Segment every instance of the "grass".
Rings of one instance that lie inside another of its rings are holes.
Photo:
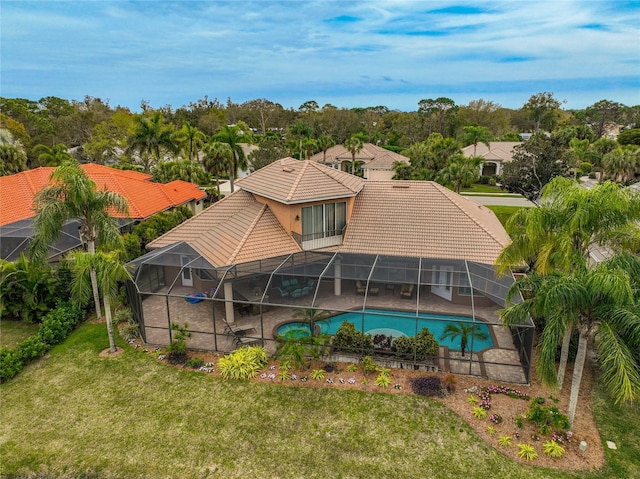
[[[504,227],[509,218],[517,211],[523,207],[516,206],[510,206],[492,205],[488,205],[487,208],[491,209],[496,215],[499,220]]]
[[[37,333],[40,324],[31,324],[21,321],[14,321],[4,320],[0,322],[0,347],[13,347],[28,337]]]
[[[481,184],[477,183],[472,185],[469,187],[463,187],[461,190],[462,193],[466,192],[475,193],[501,194],[504,195],[509,193],[507,191],[498,186],[494,186],[486,184]],[[521,195],[516,194],[512,195],[517,197]]]
[[[319,388],[299,388],[270,384],[226,381],[199,373],[171,368],[128,346],[118,357],[102,358],[97,354],[108,345],[104,324],[84,324],[63,344],[53,349],[44,359],[28,366],[20,375],[2,386],[2,405],[0,427],[0,477],[36,475],[40,477],[182,478],[207,477],[323,478],[327,477],[464,478],[508,477],[513,478],[597,478],[601,474],[573,474],[517,464],[483,442],[465,422],[437,402],[422,397]],[[605,427],[610,427],[622,445],[629,440],[639,441],[631,428],[620,431],[616,423],[626,421],[611,411],[600,417]],[[625,464],[634,462],[629,453],[610,467],[624,478]],[[630,409],[621,412],[631,416]]]

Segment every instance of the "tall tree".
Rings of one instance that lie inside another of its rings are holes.
[[[290,125],[289,130],[293,138],[298,144],[298,159],[302,160],[303,156],[303,141],[311,135],[312,131],[308,124],[300,121],[292,125]]]
[[[6,129],[0,129],[0,176],[14,174],[23,171],[27,168],[27,156],[23,146],[20,141],[14,139],[13,135]]]
[[[232,158],[229,167],[230,191],[234,192],[234,181],[237,175],[238,168],[247,169],[247,163],[246,157],[242,148],[241,143],[250,142],[250,135],[247,125],[234,125],[232,126],[224,125],[213,138],[214,140],[229,145],[232,152]],[[244,130],[240,129],[243,126]]]
[[[467,158],[459,154],[452,158],[449,163],[438,175],[438,181],[445,185],[450,185],[454,187],[454,191],[459,194],[463,186],[469,185],[478,179],[480,175],[480,169],[483,159],[478,157]]]
[[[636,171],[640,169],[639,155],[637,146],[629,146],[619,147],[603,156],[602,161],[602,165],[603,171],[608,178],[618,182],[624,182],[633,177]]]
[[[110,348],[110,353],[115,353],[117,349],[114,336],[112,319],[111,302],[117,295],[118,283],[132,278],[118,257],[118,252],[105,253],[101,252],[93,254],[77,252],[70,256],[70,264],[74,274],[71,291],[73,301],[84,306],[91,297],[93,274],[97,276],[97,282],[102,293]]]
[[[203,166],[206,171],[214,176],[217,189],[220,196],[219,181],[220,175],[231,170],[233,164],[234,152],[229,144],[218,141],[212,139],[205,145],[204,150]]]
[[[318,137],[317,144],[318,148],[323,152],[323,163],[326,164],[326,153],[328,149],[332,147],[336,144],[334,139],[332,137],[324,135],[319,138]]]
[[[557,123],[561,102],[556,99],[552,92],[543,92],[532,95],[523,106],[522,109],[528,116],[531,122],[533,133],[541,129],[552,131]]]
[[[128,203],[121,195],[107,190],[97,190],[96,185],[87,175],[76,161],[68,161],[53,171],[49,184],[34,197],[34,209],[36,213],[33,225],[34,229],[34,238],[31,251],[35,258],[44,258],[47,252],[48,245],[58,238],[65,223],[69,220],[76,219],[80,221],[80,235],[82,242],[86,245],[88,253],[92,254],[96,253],[96,245],[119,245],[121,240],[120,233],[116,220],[109,214],[114,213],[128,214]],[[92,270],[91,275],[97,317],[102,318],[96,274]]]
[[[192,161],[187,159],[171,161],[161,162],[152,169],[153,181],[161,183],[168,183],[172,181],[179,180],[190,182],[199,185],[208,185],[210,182],[210,174],[205,171],[201,163]]]
[[[189,123],[185,122],[176,134],[176,140],[181,146],[185,156],[185,158],[191,161],[195,161],[198,159],[198,155],[204,145],[207,141],[206,135],[197,128],[193,126]]]
[[[146,173],[150,173],[151,166],[158,163],[165,153],[177,153],[179,149],[175,140],[173,128],[165,124],[163,116],[160,112],[156,112],[150,117],[144,115],[135,117],[134,122],[133,131],[127,140],[128,146],[127,153],[137,153]]]
[[[584,120],[593,130],[597,138],[604,136],[610,128],[621,123],[623,120],[625,108],[622,104],[603,99],[586,108],[583,113]]]
[[[478,143],[485,144],[489,149],[490,147],[489,141],[493,138],[488,128],[479,126],[464,126],[463,129],[463,135],[462,135],[465,146],[472,144],[474,146],[473,155],[475,158]]]
[[[550,137],[541,132],[534,134],[531,138],[520,145],[514,147],[513,161],[505,164],[503,171],[503,183],[508,191],[521,194],[531,201],[537,201],[541,195],[542,189],[552,178],[568,174],[568,167],[563,149],[557,139],[552,136]]]
[[[640,346],[640,309],[633,292],[639,285],[633,283],[629,272],[621,264],[631,265],[636,274],[640,269],[640,259],[627,256],[623,262],[618,256],[591,269],[581,264],[569,274],[560,273],[540,277],[536,289],[532,290],[532,281],[524,280],[515,282],[509,290],[508,305],[516,294],[528,294],[532,299],[511,305],[500,312],[505,325],[519,324],[531,313],[546,316],[546,325],[541,338],[541,351],[538,362],[538,373],[543,383],[552,386],[558,386],[558,379],[555,372],[555,352],[566,330],[576,328],[579,334],[579,343],[573,373],[569,405],[569,419],[574,421],[587,351],[590,343],[595,340],[603,382],[617,402],[640,400],[640,371],[633,355]]]
[[[46,145],[40,144],[35,146],[33,150],[38,156],[38,164],[41,166],[57,167],[66,161],[72,160],[73,158],[69,152],[67,146],[60,144],[56,144],[50,147]]]
[[[521,290],[535,292],[540,288],[538,279],[559,272],[568,276],[577,268],[587,268],[591,261],[589,255],[593,246],[600,245],[615,251],[625,251],[638,242],[640,230],[635,224],[640,218],[640,196],[611,182],[600,184],[589,190],[580,187],[577,183],[565,178],[556,177],[544,188],[539,207],[523,209],[511,217],[507,223],[506,228],[512,239],[511,243],[503,249],[496,261],[497,270],[504,272],[527,265],[529,274],[533,273],[533,279],[523,280]],[[561,329],[556,322],[556,329],[544,334],[563,335],[560,365],[558,369],[557,384],[562,388],[573,324]],[[553,285],[554,277],[545,284],[548,289]],[[543,308],[538,316],[544,316],[547,310]],[[549,376],[548,371],[543,373]]]
[[[418,102],[418,112],[426,121],[429,126],[429,134],[436,132],[446,137],[452,133],[455,125],[455,117],[458,107],[452,99],[445,97],[440,97],[435,99],[423,99]]]
[[[355,175],[357,162],[356,161],[356,155],[363,149],[364,145],[363,141],[359,136],[353,135],[347,140],[345,142],[343,146],[350,152],[352,156],[351,165],[351,173]]]

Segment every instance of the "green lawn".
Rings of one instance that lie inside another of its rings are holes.
[[[499,187],[485,184],[481,184],[477,183],[472,185],[469,187],[462,187],[461,192],[485,193],[494,194],[501,193],[505,194],[509,192]]]
[[[488,205],[487,208],[491,209],[496,215],[500,221],[503,226],[505,226],[508,219],[517,211],[523,207],[516,206],[508,206],[492,205]]]
[[[4,320],[0,322],[0,347],[12,347],[14,346],[28,337],[34,335],[38,330],[40,324],[31,324],[20,321],[8,321]]]
[[[12,477],[39,473],[40,477],[181,478],[219,477],[310,478],[342,477],[355,478],[538,478],[578,478],[625,477],[625,465],[633,461],[628,453],[608,469],[592,474],[570,474],[517,464],[484,443],[466,423],[439,403],[414,395],[375,394],[325,388],[298,388],[267,384],[226,381],[199,373],[170,368],[139,351],[125,346],[125,353],[113,358],[102,358],[97,354],[108,345],[104,324],[84,324],[64,343],[3,386],[0,428],[0,477]],[[638,440],[633,428],[618,426],[633,414],[631,409],[610,410],[604,403],[597,407],[609,412],[598,417],[622,445]]]

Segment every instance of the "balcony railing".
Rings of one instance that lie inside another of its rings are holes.
[[[324,248],[334,246],[341,245],[346,227],[346,226],[341,229],[330,230],[311,234],[301,235],[292,231],[292,236],[296,242],[300,245],[303,250],[311,250]]]

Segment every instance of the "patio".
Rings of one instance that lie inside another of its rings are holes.
[[[195,268],[191,270],[194,283],[186,286],[180,280],[182,273],[170,272],[166,264],[154,291],[138,291],[138,311],[136,315],[143,326],[143,336],[147,344],[163,346],[170,342],[170,323],[187,324],[192,336],[187,343],[190,349],[229,352],[237,347],[236,337],[225,332],[225,319],[241,326],[251,325],[255,330],[247,333],[246,337],[255,339],[272,354],[276,348],[274,334],[278,325],[293,320],[294,310],[313,308],[337,313],[368,308],[406,311],[409,317],[419,312],[465,316],[476,322],[487,324],[495,346],[460,358],[460,353],[441,346],[432,366],[416,363],[407,367],[466,374],[522,384],[528,383],[533,325],[524,325],[521,331],[503,327],[497,314],[508,285],[503,278],[478,278],[493,275],[492,269],[486,265],[458,264],[448,270],[447,281],[460,295],[465,287],[471,295],[444,299],[438,292],[439,284],[433,282],[439,267],[433,267],[433,260],[405,259],[405,268],[400,272],[397,259],[393,259],[393,268],[384,270],[383,259],[350,255],[341,257],[342,265],[337,265],[335,253],[320,255],[316,252],[313,257],[276,259],[267,264],[236,265],[204,275]],[[301,287],[286,292],[282,287],[296,277],[298,285],[312,285],[305,290]],[[403,286],[410,283],[416,286],[408,298],[401,295]],[[198,292],[208,293],[193,303],[184,299]],[[326,360],[350,359],[333,356]],[[483,282],[485,291],[477,288]],[[466,280],[460,281],[464,273]]]

